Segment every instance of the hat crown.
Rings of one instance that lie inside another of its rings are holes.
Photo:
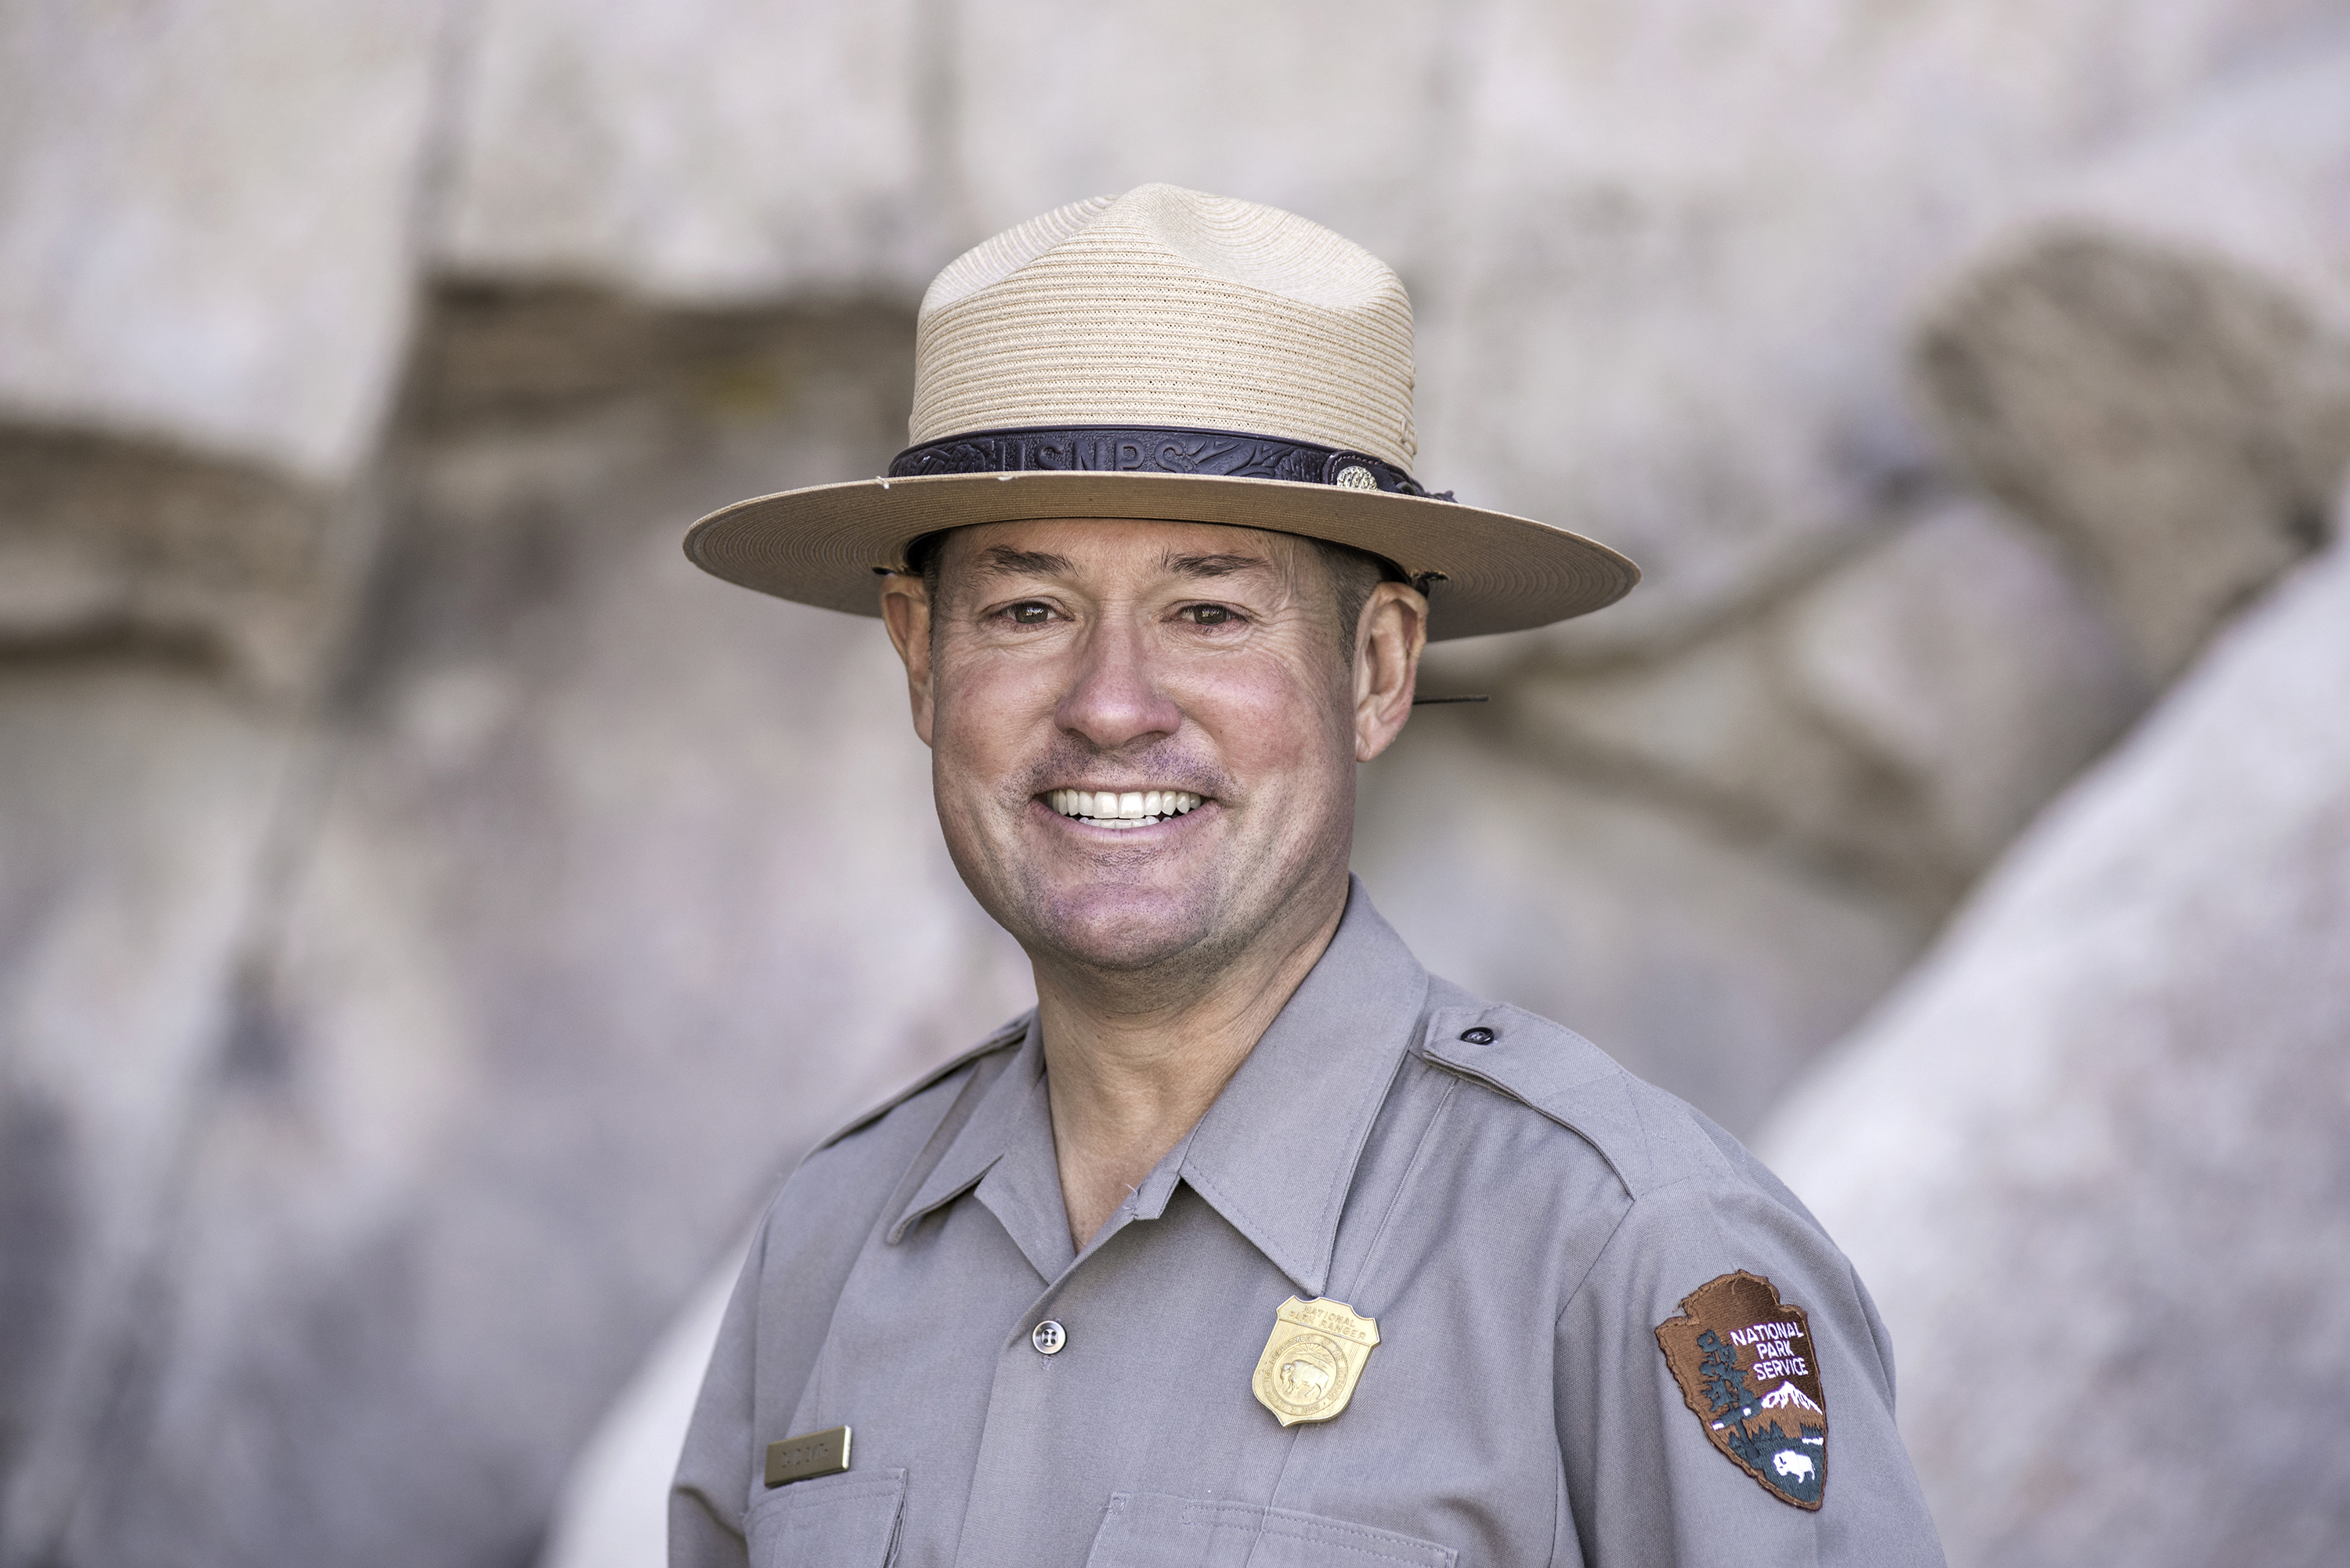
[[[1312,222],[1262,204],[1155,184],[1067,205],[991,238],[944,268],[925,296],[918,322],[916,389],[909,436],[914,445],[972,431],[1038,426],[1129,425],[1229,430],[1362,452],[1408,470],[1414,456],[1412,327],[1409,297],[1395,272],[1358,245]]]

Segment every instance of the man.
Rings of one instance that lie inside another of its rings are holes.
[[[1564,531],[1428,496],[1413,480],[1409,306],[1391,271],[1333,234],[1273,209],[1154,186],[1061,210],[988,242],[945,270],[922,303],[912,440],[888,478],[744,502],[699,524],[687,548],[705,568],[766,592],[880,616],[903,661],[947,843],[965,882],[1033,960],[1036,1011],[819,1147],[785,1186],[751,1251],[702,1390],[671,1499],[673,1564],[1143,1564],[1930,1563],[1940,1555],[1892,1422],[1890,1357],[1858,1281],[1798,1202],[1722,1131],[1560,1026],[1429,978],[1347,875],[1355,768],[1388,746],[1407,719],[1425,640],[1537,625],[1608,604],[1637,580],[1628,561]]]

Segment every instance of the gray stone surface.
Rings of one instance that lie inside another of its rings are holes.
[[[1608,537],[1642,563],[1649,580],[1619,612],[1550,634],[1565,646],[1612,647],[1664,639],[1749,601],[1757,587],[1881,524],[1937,462],[1902,397],[1899,344],[1921,291],[1957,249],[2002,222],[2022,185],[2050,176],[2106,140],[2161,120],[2200,83],[2299,33],[2329,25],[2334,7],[2205,3],[2116,5],[1934,1],[1898,7],[1828,3],[1727,9],[1705,0],[1592,7],[1505,0],[1457,25],[1443,225],[1458,238],[1416,284],[1425,345],[1422,441],[1437,482],[1499,506]]]
[[[1762,1150],[1847,1249],[1874,1290],[1900,1354],[1902,1422],[1958,1568],[2083,1563],[2317,1564],[2336,1562],[2350,1521],[2350,1453],[2339,1428],[2350,1394],[2350,546],[2335,546],[2246,617],[2146,724],[2033,827],[1901,992],[1772,1120]]]
[[[571,1466],[539,1563],[541,1568],[653,1568],[667,1562],[667,1497],[703,1379],[714,1350],[723,1314],[740,1274],[743,1257],[736,1252],[710,1272],[693,1296],[665,1329],[646,1359],[606,1413]]]
[[[1573,659],[1539,639],[1505,639],[1431,656],[1430,688],[1497,691],[1488,723],[1505,732],[1512,748],[1565,773],[1697,815],[1733,839],[1765,845],[1905,905],[1921,919],[1936,919],[2039,805],[2134,715],[2147,695],[2107,614],[2054,548],[1992,507],[1966,498],[1946,498],[1918,508],[1853,553],[1659,658]]]
[[[192,0],[162,7],[123,0],[28,0],[0,12],[0,410],[36,426],[70,425],[266,464],[315,481],[348,478],[372,450],[401,364],[415,278],[419,215],[441,108],[434,99],[454,0],[353,0],[326,7],[279,0]]]
[[[63,652],[0,671],[0,1561],[20,1562],[71,1512],[87,1476],[126,1342],[148,1307],[153,1254],[175,1219],[172,1188],[193,1106],[203,1103],[231,976],[244,954],[273,826],[296,749],[283,715],[226,691],[208,669]]]
[[[2325,537],[2325,509],[2350,458],[2350,47],[2339,48],[2220,89],[2175,123],[2167,123],[2064,178],[1950,284],[1918,335],[1917,384],[1956,453],[1983,483],[2064,541],[2101,579],[2147,670],[2160,680],[2174,675],[2233,610]]]
[[[942,230],[936,174],[951,104],[950,36],[941,33],[940,7],[902,0],[841,5],[743,0],[670,0],[585,7],[557,0],[476,0],[457,145],[435,248],[439,265],[460,274],[600,281],[665,299],[734,302],[825,293],[892,293],[912,299],[957,245]]]
[[[0,426],[0,650],[131,653],[203,666],[244,687],[288,697],[307,688],[342,621],[365,558],[367,513],[324,488],[294,481],[257,464],[206,458],[114,437]]]

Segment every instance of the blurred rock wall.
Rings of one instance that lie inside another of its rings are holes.
[[[1367,243],[1403,268],[1420,315],[1423,477],[1622,545],[1650,574],[1631,602],[1585,625],[1440,649],[1427,688],[1492,692],[1490,707],[1429,710],[1366,777],[1359,868],[1433,968],[1565,1020],[1739,1129],[1896,981],[1984,867],[2247,599],[2324,535],[2322,495],[2350,448],[2339,412],[2345,8],[2312,0],[1722,4],[1065,7],[996,0],[843,6],[474,0],[332,8],[36,0],[0,15],[0,1563],[522,1563],[534,1553],[565,1461],[653,1335],[806,1140],[1024,1002],[1024,972],[945,864],[887,646],[869,624],[757,599],[692,574],[675,545],[694,514],[743,494],[874,471],[902,441],[915,293],[961,245],[1060,202],[1160,178],[1286,204]]]
[[[2350,549],[2338,545],[2245,618],[2154,719],[2044,816],[1898,996],[1773,1120],[1763,1151],[1848,1249],[1901,1343],[1901,1423],[1957,1561],[2040,1568],[2092,1562],[2314,1564],[2337,1560],[2350,1522],[2350,1458],[2339,1416],[2350,1393]]]

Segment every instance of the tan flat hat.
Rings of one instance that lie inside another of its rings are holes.
[[[1408,295],[1391,268],[1328,229],[1268,206],[1156,184],[1069,205],[993,237],[954,261],[932,283],[920,308],[911,442],[882,477],[748,499],[702,518],[685,537],[689,557],[721,578],[792,600],[865,615],[879,614],[875,576],[906,570],[908,546],[928,534],[974,524],[1058,518],[1153,519],[1226,524],[1298,534],[1379,556],[1430,596],[1431,639],[1459,638],[1531,628],[1598,609],[1630,591],[1639,572],[1624,556],[1561,528],[1432,496],[1414,480],[1412,323]]]

